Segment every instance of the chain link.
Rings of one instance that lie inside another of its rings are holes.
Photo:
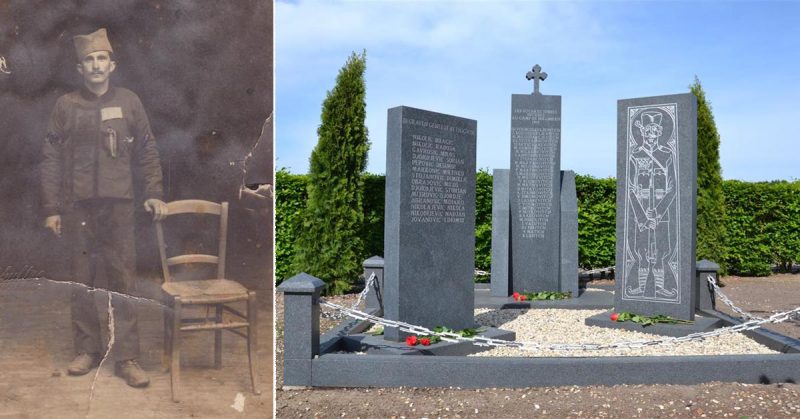
[[[754,315],[738,307],[722,292],[720,288],[717,284],[715,279],[712,274],[707,277],[708,282],[712,287],[715,294],[719,297],[722,302],[734,311],[746,319],[755,319],[760,320],[764,318]]]
[[[736,325],[720,328],[706,332],[698,332],[679,337],[665,337],[651,340],[621,341],[607,344],[591,343],[561,343],[541,344],[536,342],[516,341],[510,341],[480,336],[463,337],[459,334],[448,332],[436,332],[428,328],[399,321],[386,319],[357,310],[358,306],[368,293],[376,278],[375,272],[365,282],[365,287],[359,294],[356,301],[350,308],[320,299],[320,305],[335,310],[334,313],[321,313],[326,318],[340,319],[348,316],[360,320],[364,320],[381,326],[397,328],[401,331],[417,335],[435,335],[448,342],[468,342],[477,346],[488,347],[501,347],[532,351],[550,350],[555,351],[595,351],[600,350],[628,348],[632,349],[652,346],[671,345],[694,341],[700,341],[707,338],[746,331],[756,329],[767,323],[778,323],[790,320],[800,319],[800,307],[787,311],[774,314],[767,318],[758,317],[738,307],[721,291],[712,275],[707,276],[707,280],[721,300],[734,311],[749,320]]]
[[[365,285],[363,290],[359,293],[357,299],[355,303],[351,305],[351,309],[356,309],[368,293],[370,288],[374,283],[376,279],[376,274],[373,272],[369,278],[365,281]],[[340,320],[348,316],[340,311],[336,311],[334,312],[321,312],[321,316],[325,318],[336,320]]]
[[[680,337],[665,337],[651,340],[627,341],[621,341],[608,344],[588,343],[560,343],[542,344],[534,342],[500,340],[481,336],[463,337],[455,333],[437,332],[427,328],[399,321],[385,319],[367,313],[326,301],[320,299],[320,304],[339,311],[349,316],[361,320],[365,320],[385,327],[395,327],[402,331],[417,335],[432,335],[439,336],[443,341],[454,342],[468,342],[480,346],[487,346],[513,348],[530,351],[546,350],[559,351],[571,351],[576,350],[589,351],[624,348],[640,348],[650,346],[670,345],[692,341],[700,341],[710,337],[719,336],[760,328],[763,324],[784,322],[793,316],[800,314],[800,307],[784,312],[775,314],[767,318],[750,320],[737,325],[719,328],[709,332],[698,332]]]
[[[608,274],[612,271],[615,270],[615,265],[609,267],[593,269],[589,270],[584,270],[579,272],[580,275],[585,275],[604,274]]]

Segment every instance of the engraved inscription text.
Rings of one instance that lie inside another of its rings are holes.
[[[412,134],[412,141],[410,213],[412,223],[464,223],[466,215],[465,209],[466,185],[465,158],[459,155],[455,139],[441,137],[433,135]],[[404,118],[402,123],[417,125],[426,124],[426,127],[438,129],[447,132],[455,132],[474,135],[474,131],[451,126]]]

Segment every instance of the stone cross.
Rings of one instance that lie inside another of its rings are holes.
[[[541,68],[537,63],[532,69],[532,71],[529,71],[526,75],[526,79],[530,80],[533,79],[534,81],[534,94],[541,94],[539,91],[539,81],[547,78],[547,72],[541,72]]]

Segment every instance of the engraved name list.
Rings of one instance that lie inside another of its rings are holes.
[[[547,225],[552,212],[554,193],[553,187],[560,135],[560,117],[555,109],[520,109],[513,109],[511,134],[512,154],[514,158],[514,170],[518,185],[514,192],[519,206],[518,218],[521,236],[525,238],[544,238]]]
[[[403,118],[403,124],[422,126],[443,132],[441,136],[432,135],[412,134],[412,151],[410,188],[410,215],[412,223],[465,223],[465,213],[466,183],[465,158],[459,155],[455,139],[446,138],[450,133],[471,134],[472,130],[408,118]]]

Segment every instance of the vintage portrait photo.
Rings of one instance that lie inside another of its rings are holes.
[[[204,2],[172,0],[11,1],[0,3],[0,261],[0,417],[271,417],[273,408],[273,199],[273,14],[271,1]]]

